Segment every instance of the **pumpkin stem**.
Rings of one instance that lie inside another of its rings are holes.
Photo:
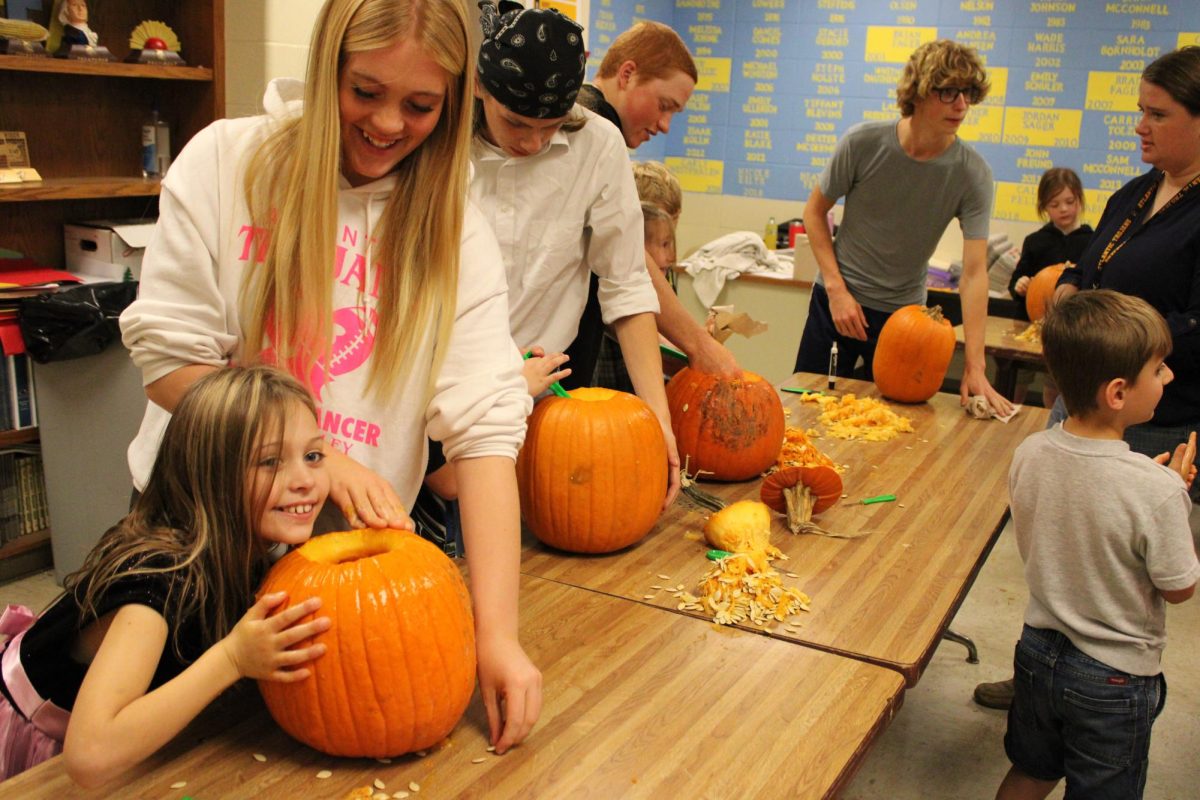
[[[810,488],[801,484],[798,484],[783,490],[787,508],[786,514],[789,528],[794,534],[799,534],[810,521],[812,516],[812,511],[816,498]]]
[[[686,469],[681,470],[681,490],[688,497],[702,507],[715,511],[721,511],[727,504],[719,498],[698,488],[693,478],[688,476]]]
[[[945,319],[940,305],[936,305],[931,307],[926,307],[923,309],[925,314],[933,321],[940,324]]]

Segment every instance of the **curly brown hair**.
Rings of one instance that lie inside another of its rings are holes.
[[[927,97],[936,89],[949,86],[975,89],[979,93],[976,103],[983,101],[991,87],[985,68],[974,48],[949,40],[938,40],[921,45],[910,55],[897,88],[897,103],[904,117],[912,116],[917,102]]]

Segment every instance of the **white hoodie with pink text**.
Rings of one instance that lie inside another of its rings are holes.
[[[532,402],[521,374],[521,357],[510,336],[504,267],[495,237],[479,211],[469,204],[463,228],[457,305],[451,342],[428,404],[425,399],[432,358],[432,332],[427,334],[417,362],[392,397],[380,400],[367,393],[366,384],[377,320],[371,252],[372,236],[395,182],[391,176],[354,188],[339,180],[337,249],[330,256],[330,278],[333,282],[333,340],[331,362],[300,378],[314,394],[326,442],[385,477],[410,508],[424,475],[427,436],[442,442],[446,457],[515,456],[523,440]],[[264,256],[265,233],[251,226],[243,189],[244,159],[258,146],[274,121],[300,112],[303,84],[286,78],[271,83],[263,100],[267,115],[214,122],[189,141],[162,182],[159,221],[143,262],[139,298],[120,316],[123,340],[147,385],[188,364],[224,366],[236,355],[244,332],[238,316],[243,273]],[[140,429],[127,454],[135,486],[140,490],[148,478],[169,413],[150,402]]]

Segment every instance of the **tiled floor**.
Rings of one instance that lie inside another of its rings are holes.
[[[1012,535],[1005,530],[955,620],[954,629],[973,638],[979,647],[981,664],[966,664],[964,647],[946,642],[939,648],[919,684],[907,692],[897,717],[875,743],[855,779],[842,795],[845,800],[935,800],[939,798],[991,798],[1008,767],[1002,745],[1006,714],[977,707],[970,699],[975,682],[1008,678],[1012,647],[1019,632],[1026,596],[1020,562]],[[1145,795],[1148,800],[1183,800],[1196,797],[1200,774],[1196,759],[1200,749],[1200,667],[1193,658],[1200,635],[1200,598],[1168,609],[1168,645],[1163,665],[1170,685],[1167,706],[1154,728],[1149,779]],[[50,571],[0,587],[0,605],[19,602],[40,609],[59,592]],[[1062,786],[1050,797],[1062,798]]]

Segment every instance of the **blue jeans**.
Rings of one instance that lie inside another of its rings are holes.
[[[1166,683],[1163,676],[1134,676],[1115,670],[1077,650],[1063,633],[1025,626],[1014,656],[1014,698],[1004,742],[1007,755],[1017,769],[1037,780],[1054,781],[1067,777],[1065,798],[1094,800],[1141,798],[1146,781],[1151,728],[1166,701]]]

